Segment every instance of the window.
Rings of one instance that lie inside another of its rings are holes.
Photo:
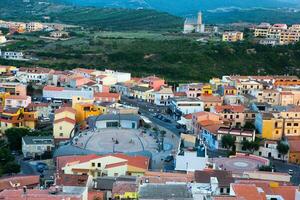
[[[101,167],[101,163],[98,163],[97,166],[98,167],[100,168]]]
[[[90,164],[93,166],[91,167],[95,167],[95,163]]]
[[[225,191],[224,190],[223,188],[220,188],[220,192],[221,194]]]
[[[114,176],[117,177],[118,175],[118,173],[114,173]]]
[[[101,172],[97,172],[97,176],[100,177],[101,176]]]
[[[287,126],[291,126],[291,123],[287,123]]]
[[[239,117],[239,115],[236,115],[237,120]]]
[[[59,137],[63,137],[63,133],[58,134],[61,136]]]
[[[294,126],[298,126],[299,124],[298,123],[294,123]]]
[[[62,126],[60,126],[59,129],[62,130]]]

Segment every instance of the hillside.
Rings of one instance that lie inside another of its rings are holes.
[[[290,7],[294,7],[298,4],[294,1],[291,3],[287,2],[283,2],[280,0],[175,0],[177,1],[171,0],[55,0],[53,1],[69,3],[73,5],[86,6],[108,7],[130,8],[140,8],[155,9],[160,11],[167,12],[177,15],[186,15],[197,12],[199,10],[208,10],[212,9],[228,7],[249,8],[275,8]]]
[[[183,19],[178,17],[173,16],[167,13],[159,12],[152,10],[142,10],[120,9],[114,8],[116,9],[86,8],[79,8],[75,9],[68,9],[62,12],[51,15],[52,21],[58,21],[66,23],[79,25],[87,27],[95,27],[102,30],[113,30],[117,31],[121,30],[125,31],[130,30],[150,30],[154,31],[169,30],[181,30],[183,22]]]
[[[66,23],[83,26],[85,27],[96,28],[100,30],[151,30],[155,31],[168,30],[179,30],[182,28],[183,20],[182,18],[174,16],[164,12],[160,12],[153,10],[142,10],[110,8],[73,7],[74,6],[51,3],[49,1],[45,1],[42,3],[37,0],[31,0],[30,3],[24,3],[23,0],[0,0],[0,19],[6,20],[25,21],[33,21],[33,20],[45,22],[57,22]],[[50,16],[51,20],[45,21],[43,16]]]

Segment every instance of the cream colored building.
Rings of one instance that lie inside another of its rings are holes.
[[[244,36],[243,32],[236,31],[232,31],[230,32],[224,32],[222,37],[222,41],[227,42],[233,42],[242,41],[244,38]]]
[[[76,124],[76,112],[73,108],[67,107],[66,107],[56,110],[55,115],[53,127],[53,134],[54,138],[56,141],[67,140],[69,139],[73,131]]]

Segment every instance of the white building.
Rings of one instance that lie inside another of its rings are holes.
[[[91,117],[88,119],[90,127],[96,126],[94,127],[98,129],[111,128],[118,128],[118,127],[122,128],[131,129],[137,129],[139,128],[141,119],[139,115],[133,114],[121,114],[115,113],[117,114],[104,114],[99,116],[93,117]]]
[[[0,57],[4,58],[2,59],[13,60],[28,60],[24,58],[24,54],[21,52],[5,51],[1,51],[0,49]]]
[[[0,44],[2,44],[6,42],[7,41],[5,36],[4,35],[0,35]]]
[[[173,88],[168,87],[164,87],[160,89],[160,90],[153,93],[154,97],[154,103],[155,105],[164,106],[168,106],[170,103],[170,99],[174,97],[174,95],[172,89]]]
[[[184,29],[183,33],[194,33],[192,32],[200,33],[204,33],[205,31],[205,26],[206,25],[202,24],[202,12],[198,12],[198,17],[196,18],[186,18],[185,22],[184,23]]]
[[[27,23],[26,25],[26,29],[29,33],[30,32],[40,31],[44,28],[42,23],[36,22],[29,22],[31,23]]]
[[[26,136],[22,138],[22,152],[24,157],[34,157],[43,155],[46,152],[50,152],[55,149],[54,140],[52,136]]]
[[[79,97],[81,97],[85,99],[92,99],[94,95],[94,93],[92,90],[88,90],[73,88],[67,88],[51,86],[45,86],[43,89],[43,98],[54,100],[52,99],[61,100],[72,100],[72,99],[74,96]]]
[[[268,141],[264,141],[263,146],[260,146],[258,151],[255,151],[254,154],[260,156],[268,158],[271,158],[279,160],[283,160],[287,161],[288,159],[288,154],[286,155],[282,155],[278,152],[277,147],[277,141],[270,141],[266,140]]]
[[[204,103],[200,100],[196,98],[178,97],[179,98],[175,98],[171,99],[170,106],[170,108],[173,113],[174,117],[179,119],[182,115],[190,114],[193,113],[200,112],[204,110]]]
[[[37,83],[47,83],[49,80],[52,72],[54,72],[54,70],[46,68],[42,68],[38,67],[31,68],[21,67],[17,73],[16,74],[16,79],[22,83],[28,83],[32,82]]]

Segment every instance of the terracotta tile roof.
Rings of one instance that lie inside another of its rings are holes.
[[[134,182],[118,181],[114,183],[112,191],[113,196],[118,195],[124,195],[126,192],[130,192],[134,193],[138,191],[138,187],[136,183]]]
[[[148,157],[140,156],[128,156],[124,154],[113,154],[115,155],[111,155],[113,156],[124,159],[128,161],[128,165],[131,166],[132,166],[143,169],[148,170],[149,164],[149,159]]]
[[[284,95],[293,95],[293,93],[291,92],[282,92],[279,94]]]
[[[56,183],[57,185],[70,186],[86,186],[88,178],[88,175],[81,175],[65,174],[61,173],[56,179]]]
[[[116,99],[120,98],[120,94],[116,93],[102,92],[96,92],[95,94],[94,92],[94,97],[97,98],[116,98]]]
[[[8,95],[10,96],[6,97],[6,99],[22,100],[27,100],[28,96],[13,95]]]
[[[55,124],[62,122],[66,122],[72,124],[76,125],[74,124],[76,124],[76,120],[66,117],[64,118],[62,118],[54,121],[54,125]]]
[[[147,179],[147,182],[152,183],[158,183],[175,182],[184,182],[184,183],[188,182],[192,182],[194,179],[194,173],[187,173],[189,174],[182,173],[178,173],[160,172],[146,171],[144,174],[144,176],[140,177],[140,181],[141,179],[144,183]]]
[[[96,71],[97,70],[92,69],[78,68],[74,69],[73,70],[73,71],[82,72],[83,73],[90,74]]]
[[[88,200],[95,200],[95,199],[99,200],[103,200],[107,199],[105,197],[105,192],[100,191],[96,190],[90,190],[92,191],[88,191]]]
[[[282,196],[284,199],[285,200],[294,200],[296,199],[295,195],[296,197],[296,192],[298,188],[299,187],[293,186],[280,186],[278,187],[273,187],[272,190],[273,194]]]
[[[184,96],[182,97],[187,96],[185,92],[175,92],[174,95],[175,97],[179,97]]]
[[[255,184],[232,184],[232,187],[236,195],[236,196],[244,198],[246,200],[266,200],[266,197],[264,192],[263,191],[259,191]]]
[[[205,102],[222,102],[222,99],[218,96],[208,95],[203,96],[199,97],[199,99]]]
[[[62,87],[50,86],[48,85],[44,87],[43,90],[52,91],[62,91],[65,89]]]
[[[125,162],[120,162],[109,164],[108,163],[105,167],[105,169],[113,168],[121,166],[127,165],[127,161],[123,161]]]
[[[74,114],[76,114],[76,110],[71,107],[62,107],[62,108],[55,110],[55,114],[57,114],[63,112],[70,112]]]
[[[243,105],[223,105],[221,106],[215,106],[215,111],[218,113],[223,112],[227,110],[231,112],[238,113],[244,112],[245,108]]]
[[[184,118],[188,119],[192,119],[193,114],[192,116],[192,114],[187,114],[183,116]]]
[[[76,163],[82,163],[87,162],[93,159],[101,158],[103,156],[94,155],[96,154],[90,154],[92,155],[78,156],[65,156],[57,157],[56,160],[57,169],[60,170],[64,167],[69,164]]]
[[[18,189],[20,190],[5,190],[0,193],[0,199],[5,200],[60,200],[64,199],[73,200],[81,200],[82,198],[81,196],[77,195],[59,194],[55,195],[49,194],[49,190],[32,189],[28,189],[26,195],[23,195],[23,189]]]
[[[37,175],[30,175],[26,176],[20,175],[22,176],[17,176],[1,178],[0,181],[0,191],[7,189],[11,189],[22,188],[23,186],[27,186],[30,187],[30,186],[34,187],[39,185],[40,181],[40,177]]]

